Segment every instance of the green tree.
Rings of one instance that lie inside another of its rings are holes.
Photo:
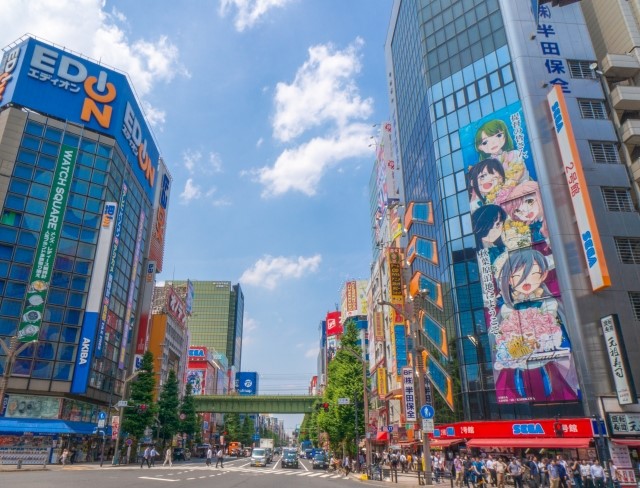
[[[242,433],[240,421],[239,414],[235,413],[229,413],[225,415],[225,443],[232,441],[238,441],[240,438]]]
[[[193,439],[195,435],[200,433],[200,421],[195,408],[195,400],[192,394],[192,385],[188,382],[185,387],[185,393],[180,406],[180,416],[179,431],[188,435],[189,439]]]
[[[358,356],[359,351],[357,331],[355,322],[351,318],[344,323],[344,332],[341,338],[341,345],[332,361],[328,365],[327,387],[324,393],[322,403],[328,404],[328,411],[321,407],[317,414],[317,425],[320,429],[328,434],[332,449],[336,450],[342,448],[352,453],[355,452],[355,410],[357,406],[359,415],[358,430],[358,435],[362,436],[364,429],[363,414],[362,363]],[[350,405],[338,405],[338,398],[350,398]]]
[[[241,437],[240,441],[244,445],[248,445],[252,444],[253,440],[254,431],[255,425],[254,420],[249,415],[245,415],[242,423],[241,430]]]
[[[157,406],[153,400],[155,385],[155,376],[153,366],[153,355],[149,350],[143,356],[138,375],[131,385],[130,389],[129,408],[122,424],[122,430],[139,440],[143,435],[146,428],[153,425],[157,410]]]
[[[174,437],[179,430],[180,424],[178,413],[180,402],[178,388],[178,383],[176,374],[174,370],[170,370],[167,380],[163,387],[158,403],[158,419],[160,424],[159,435],[163,442],[163,446]]]

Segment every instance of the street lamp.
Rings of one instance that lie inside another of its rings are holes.
[[[364,416],[365,436],[365,449],[366,463],[367,467],[371,467],[371,449],[369,427],[369,401],[367,380],[366,361],[357,352],[346,346],[341,346],[341,349],[357,359],[362,363],[363,387]],[[356,427],[356,447],[358,446],[357,439],[357,424]],[[356,411],[357,413],[357,405],[355,405]]]
[[[112,465],[115,465],[119,463],[119,456],[120,434],[120,426],[117,432],[116,441],[113,460],[112,461]],[[131,375],[123,381],[123,391],[122,398],[127,397],[127,386],[129,382],[137,377],[142,370],[138,370]],[[124,412],[124,407],[123,403],[119,403],[119,421],[121,426],[123,424]]]
[[[8,382],[11,375],[16,356],[29,346],[38,341],[33,341],[20,344],[19,340],[17,336],[11,336],[8,348],[3,340],[0,340],[0,345],[6,356],[5,365],[2,376],[0,380],[0,406],[3,405],[4,397]]]
[[[422,359],[422,351],[424,351],[421,340],[421,336],[416,323],[416,318],[413,313],[413,298],[406,302],[407,311],[405,312],[395,304],[387,301],[377,301],[380,306],[386,305],[390,307],[398,314],[408,319],[410,324],[410,331],[413,337],[414,353],[414,372],[417,376],[420,402],[423,406],[426,402],[425,397],[425,377],[422,372],[424,365]],[[422,431],[423,451],[423,463],[425,467],[425,485],[432,485],[432,469],[430,445],[430,439],[428,433]],[[429,293],[427,290],[420,290],[416,296],[423,296]],[[422,421],[422,414],[420,408],[420,418]]]

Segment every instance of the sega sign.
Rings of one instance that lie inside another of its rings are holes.
[[[540,423],[529,423],[527,424],[513,424],[512,429],[513,435],[544,435],[545,431]]]
[[[235,379],[235,386],[236,392],[240,395],[257,395],[258,380],[258,376],[257,372],[237,372]]]
[[[133,173],[150,201],[153,201],[156,169],[159,161],[159,152],[126,76],[80,57],[29,37],[4,56],[3,72],[0,76],[0,106],[11,103],[74,122],[101,133],[106,133],[114,138],[125,153],[129,153]]]
[[[190,360],[203,361],[207,361],[209,354],[207,348],[203,346],[192,346],[189,348],[188,355]]]

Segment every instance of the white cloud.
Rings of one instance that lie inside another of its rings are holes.
[[[254,26],[260,18],[264,16],[269,10],[279,7],[283,7],[293,0],[221,0],[219,12],[221,16],[225,16],[234,6],[236,11],[234,25],[237,31],[241,32]]]
[[[239,280],[243,285],[250,285],[262,287],[272,290],[283,280],[300,278],[305,275],[317,271],[322,260],[321,256],[318,254],[307,258],[301,256],[296,258],[276,257],[267,255],[257,261],[252,268],[245,270]]]
[[[192,178],[188,178],[183,191],[180,195],[180,199],[183,204],[187,204],[191,202],[191,201],[195,199],[199,199],[202,195],[202,190],[200,186],[195,184],[194,183]]]
[[[243,332],[253,332],[257,330],[258,328],[258,323],[256,319],[245,314],[243,321]]]
[[[261,136],[256,143],[256,147],[259,148],[263,145],[264,141],[264,140]]]
[[[274,136],[281,141],[288,142],[311,128],[316,127],[327,122],[336,123],[338,130],[355,119],[363,120],[371,115],[373,108],[373,101],[369,98],[362,100],[355,79],[361,68],[359,51],[364,42],[359,39],[342,51],[336,50],[331,44],[309,47],[309,58],[298,70],[293,83],[288,84],[281,82],[277,84],[275,98],[276,111],[273,123]]]
[[[305,357],[308,358],[317,358],[319,351],[319,347],[313,347],[305,352]]]
[[[260,168],[255,173],[259,182],[265,187],[262,193],[263,197],[279,195],[291,190],[295,190],[310,196],[315,195],[317,186],[323,175],[330,168],[338,164],[343,160],[349,158],[366,156],[371,154],[371,150],[368,146],[370,127],[364,124],[352,124],[336,134],[325,137],[318,137],[291,149],[287,149],[281,153],[273,166]]]
[[[211,152],[210,154],[209,152],[209,160],[210,170],[214,172],[214,173],[218,173],[222,172],[222,166],[223,166],[221,158],[219,154]]]
[[[214,152],[209,153],[206,161],[205,162],[201,150],[188,149],[183,152],[183,165],[191,175],[198,174],[199,176],[206,175],[211,175],[215,173],[221,173],[223,169],[223,164],[220,155]]]
[[[189,77],[189,72],[180,64],[178,50],[165,35],[155,40],[139,38],[134,40],[128,37],[124,29],[129,27],[123,14],[118,11],[106,12],[105,0],[3,0],[0,21],[0,33],[2,45],[9,44],[26,33],[32,33],[42,39],[82,54],[128,74],[137,94],[142,98],[149,94],[157,81],[171,81],[177,74]],[[165,116],[163,112],[146,104],[145,109],[150,124],[162,123]],[[139,29],[133,29],[133,33],[144,32]]]

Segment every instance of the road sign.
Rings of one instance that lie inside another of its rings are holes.
[[[105,419],[99,419],[97,424],[99,429],[101,429],[105,427],[106,421]]]
[[[393,432],[393,427],[392,425],[388,425],[387,427],[387,431],[390,433]]]
[[[253,439],[254,441],[258,441],[260,438],[261,437],[257,434],[254,434]]]
[[[98,420],[105,420],[106,418],[106,413],[101,411],[100,411],[98,416]]]
[[[338,405],[346,405],[350,404],[350,399],[348,398],[338,398]]]
[[[434,431],[434,421],[431,419],[427,419],[423,418],[422,421],[422,431],[426,433],[433,433]]]
[[[116,406],[119,408],[123,408],[128,406],[128,401],[126,400],[122,400],[118,401]]]
[[[425,419],[433,419],[435,412],[433,406],[429,404],[426,404],[421,407],[420,412],[422,418]]]
[[[125,442],[127,446],[131,446],[133,443],[132,439],[128,438]]]

